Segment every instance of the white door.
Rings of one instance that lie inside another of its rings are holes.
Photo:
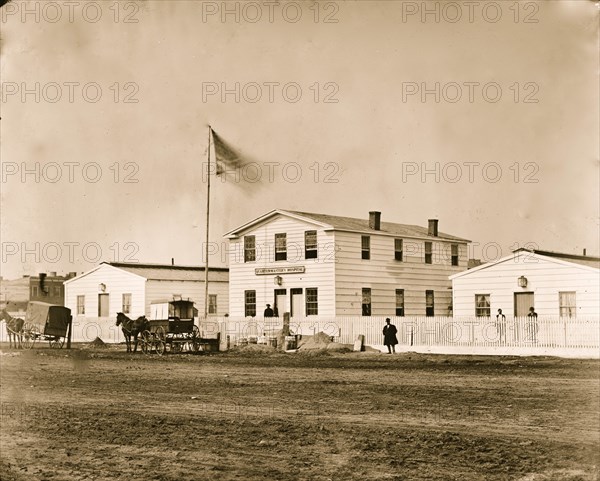
[[[279,317],[283,317],[283,313],[288,312],[287,302],[287,298],[286,294],[276,294],[275,299],[275,304],[277,308],[277,312]]]
[[[302,292],[297,293],[292,293],[291,298],[291,302],[292,306],[291,315],[293,317],[299,318],[304,317],[304,305]]]

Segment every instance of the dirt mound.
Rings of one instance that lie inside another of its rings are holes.
[[[229,350],[229,352],[234,353],[242,353],[271,354],[277,352],[274,347],[262,344],[246,344],[248,345],[237,346]]]
[[[331,356],[331,351],[327,350],[327,348],[319,348],[321,349],[314,348],[304,349],[306,350],[298,349],[297,354],[304,356],[310,357],[314,357]]]
[[[318,350],[327,349],[328,344],[332,344],[331,338],[332,337],[322,332],[320,332],[312,336],[302,336],[302,338],[298,343],[298,348],[300,351],[305,350]]]
[[[332,342],[328,344],[327,343],[326,350],[328,351],[342,353],[353,352],[353,345],[349,344],[345,344]]]
[[[90,347],[97,348],[106,348],[107,346],[106,344],[101,338],[97,337],[87,345]]]

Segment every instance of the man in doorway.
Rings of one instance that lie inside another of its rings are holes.
[[[389,354],[395,353],[395,345],[397,345],[398,341],[396,336],[397,332],[397,328],[391,322],[390,318],[386,318],[386,324],[383,329],[384,340],[384,344],[388,349]]]
[[[264,317],[266,318],[270,318],[274,316],[274,312],[271,308],[269,303],[268,305],[267,303],[266,308],[264,311]]]

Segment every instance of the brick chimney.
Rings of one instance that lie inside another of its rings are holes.
[[[436,219],[429,219],[428,222],[428,235],[433,236],[438,236],[438,220]]]
[[[380,230],[381,218],[381,212],[377,211],[370,211],[369,214],[369,228],[375,230]]]

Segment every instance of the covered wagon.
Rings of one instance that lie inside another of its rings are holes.
[[[23,343],[25,348],[32,348],[37,340],[47,340],[52,348],[62,348],[67,337],[71,324],[72,319],[71,310],[66,307],[42,302],[32,301],[28,303],[23,332]]]

